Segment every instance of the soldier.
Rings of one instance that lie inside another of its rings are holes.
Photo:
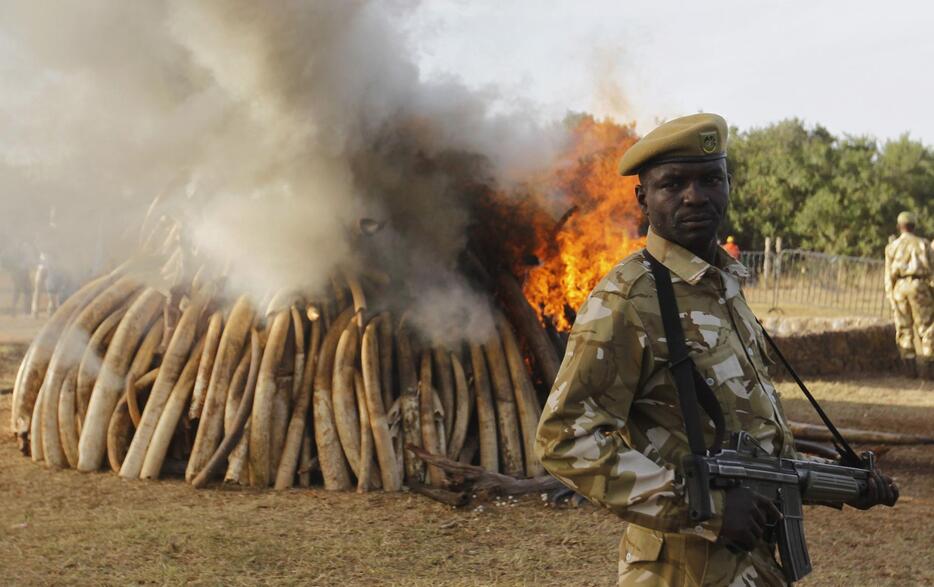
[[[934,276],[934,252],[926,240],[914,234],[916,221],[913,214],[904,210],[897,216],[897,227],[900,235],[885,248],[885,292],[892,306],[896,329],[896,342],[907,372],[914,375],[915,367],[922,376],[931,378],[934,358],[934,292],[931,287]],[[921,345],[916,349],[915,341],[916,335]]]
[[[644,250],[621,261],[595,288],[578,313],[560,370],[544,409],[537,433],[537,453],[546,469],[570,488],[629,521],[620,545],[619,585],[657,586],[708,585],[785,585],[783,575],[774,558],[774,547],[763,539],[766,527],[774,524],[781,515],[770,501],[745,488],[711,489],[714,517],[701,524],[690,523],[680,463],[689,450],[677,393],[667,361],[668,351],[655,284]],[[740,285],[749,272],[716,244],[716,233],[727,208],[730,184],[725,159],[727,126],[723,117],[699,114],[670,121],[649,133],[627,151],[621,161],[621,175],[640,175],[635,194],[650,224],[646,250],[670,271],[682,325],[692,359],[722,408],[727,432],[746,430],[772,455],[799,456],[766,367],[773,363],[765,349],[761,330],[743,297]],[[879,503],[894,504],[898,492],[891,479],[874,471],[868,495],[849,505],[865,509]],[[704,432],[708,443],[715,437],[712,422]]]

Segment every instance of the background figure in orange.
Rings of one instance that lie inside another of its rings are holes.
[[[733,258],[739,261],[740,255],[740,249],[734,240],[734,236],[728,236],[725,244],[721,247]]]

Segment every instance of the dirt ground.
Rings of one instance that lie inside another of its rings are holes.
[[[8,436],[0,440],[0,579],[4,585],[111,585],[144,584],[249,585],[259,584],[453,586],[482,585],[614,585],[618,539],[624,524],[606,512],[589,507],[553,509],[534,496],[515,502],[493,503],[456,510],[413,494],[338,494],[317,490],[295,490],[282,493],[224,488],[197,491],[179,481],[129,482],[110,474],[80,474],[73,471],[52,471],[21,456]],[[815,570],[802,586],[868,585],[934,585],[934,447],[900,447],[883,454],[880,464],[899,479],[903,497],[896,508],[861,511],[811,508],[807,511],[807,532]],[[881,377],[852,381],[818,381],[812,387],[841,425],[931,434],[934,429],[934,385],[906,379]],[[10,388],[22,346],[0,345],[0,389]],[[781,384],[786,410],[792,418],[817,422],[792,385]],[[9,422],[10,394],[0,394],[0,426]]]

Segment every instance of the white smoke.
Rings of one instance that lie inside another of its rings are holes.
[[[201,259],[228,269],[231,287],[260,296],[278,288],[318,291],[338,266],[366,263],[350,239],[357,221],[366,217],[389,222],[381,241],[392,245],[376,255],[389,272],[404,276],[407,295],[429,336],[451,330],[443,316],[482,316],[471,323],[489,326],[482,298],[452,273],[472,214],[464,183],[474,180],[502,185],[549,165],[564,140],[560,127],[544,128],[529,117],[492,114],[490,96],[467,91],[457,80],[422,80],[410,52],[403,22],[417,4],[407,1],[330,1],[170,0],[130,3],[119,0],[66,0],[54,3],[17,2],[0,5],[0,63],[6,81],[0,97],[0,186],[4,217],[13,219],[22,239],[49,232],[67,267],[84,269],[76,279],[126,254],[128,243],[138,242],[141,218],[155,195],[163,194],[161,211],[182,219]],[[55,208],[55,229],[47,227],[49,210]]]

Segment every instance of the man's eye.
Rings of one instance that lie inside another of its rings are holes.
[[[719,176],[707,176],[705,179],[705,183],[709,185],[719,185],[723,182],[723,178]]]
[[[660,187],[663,189],[668,190],[676,189],[680,186],[680,182],[676,180],[669,180],[662,183]]]

